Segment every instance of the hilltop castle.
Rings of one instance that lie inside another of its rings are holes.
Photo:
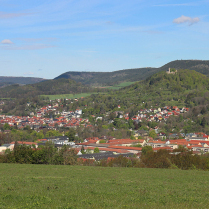
[[[166,72],[168,74],[174,74],[178,71],[177,70],[173,68],[169,68]]]

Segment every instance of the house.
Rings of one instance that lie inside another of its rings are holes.
[[[139,137],[139,136],[143,137],[147,137],[148,135],[148,131],[142,130],[138,130],[136,131],[135,132],[134,138],[135,137]]]
[[[162,140],[166,139],[166,134],[164,132],[160,132],[158,135],[158,137]]]
[[[33,146],[35,146],[36,149],[38,146],[38,144],[34,142],[29,142],[21,141],[17,141],[17,144],[20,145]],[[15,145],[15,141],[14,141],[9,144],[14,145]]]
[[[14,146],[14,144],[2,144],[4,145],[0,146],[0,153],[6,151],[8,149],[13,150]]]
[[[192,145],[194,146],[189,146],[187,147],[193,151],[206,153],[209,152],[209,147],[207,147],[200,145]]]
[[[132,157],[134,156],[133,153],[131,153],[121,154],[117,155],[112,152],[107,152],[103,153],[99,153],[85,154],[77,156],[80,158],[89,159],[93,159],[97,161],[99,161],[103,159],[113,158],[117,157],[121,155],[124,157]]]
[[[153,148],[161,147],[165,147],[166,146],[165,141],[162,141],[159,140],[155,141],[150,141],[146,143],[145,142],[145,146],[151,146]]]
[[[171,139],[178,139],[179,137],[177,133],[172,133],[170,134],[169,134],[168,138]]]
[[[82,110],[80,109],[76,109],[75,113],[79,115],[83,114],[82,113]]]
[[[187,140],[191,141],[194,140],[207,141],[208,141],[208,138],[204,137],[187,137]]]

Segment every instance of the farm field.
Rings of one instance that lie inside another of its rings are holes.
[[[200,171],[190,170],[186,171],[175,169],[151,169],[129,168],[94,167],[82,166],[66,166],[44,165],[8,164],[0,164],[0,208],[91,208],[180,208],[209,208],[209,172],[205,171]]]
[[[78,98],[85,97],[89,96],[93,94],[97,94],[95,93],[82,93],[78,94],[66,94],[52,95],[39,95],[42,97],[47,97],[50,99],[48,100],[63,99],[73,99]]]
[[[119,90],[119,89],[130,85],[136,82],[125,82],[112,86],[106,88],[114,90]]]

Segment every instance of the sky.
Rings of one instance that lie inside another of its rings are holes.
[[[36,77],[52,79],[65,72],[72,71],[110,72],[125,69],[147,67],[160,67],[171,61],[183,59],[189,59],[208,60],[209,50],[209,0],[194,1],[190,0],[92,0],[38,0],[34,1],[18,0],[0,0],[0,76],[13,76]]]

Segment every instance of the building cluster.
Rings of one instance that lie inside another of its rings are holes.
[[[115,139],[107,140],[106,143],[100,143],[101,139],[97,138],[98,137],[90,138],[86,139],[84,143],[79,143],[76,145],[82,146],[86,149],[92,150],[93,151],[96,147],[102,152],[113,152],[116,154],[127,153],[140,154],[143,146],[151,146],[155,152],[156,151],[160,149],[162,149],[173,150],[178,148],[180,146],[190,149],[195,152],[204,153],[205,153],[209,152],[209,135],[208,135],[201,133],[196,133],[193,134],[189,134],[183,139],[158,140],[154,140],[150,137],[149,136],[147,140],[143,139],[132,140],[130,139]],[[203,135],[200,137],[197,136],[201,134]],[[141,145],[141,147],[138,146]]]
[[[184,108],[186,107],[180,108],[179,108],[176,106],[167,106],[160,108],[142,109],[141,108],[138,115],[133,116],[135,117],[130,118],[135,121],[142,122],[143,119],[149,121],[156,121],[158,122],[163,120],[165,121],[171,116],[177,116],[181,114],[189,111],[189,108]]]
[[[65,110],[61,112],[57,110],[59,106],[59,103],[55,103],[52,105],[48,105],[36,110],[36,114],[33,112],[30,113],[30,116],[32,116],[36,115],[38,117],[43,117],[47,115],[60,115],[66,118],[80,118],[81,114],[82,116],[82,111],[81,109],[77,109],[74,111],[65,111]],[[62,104],[61,106],[63,106]]]
[[[4,125],[4,124],[8,123],[11,127],[15,126],[19,129],[23,129],[24,127],[28,126],[32,129],[39,129],[46,126],[50,129],[55,129],[58,127],[62,127],[71,128],[75,127],[80,126],[81,123],[86,126],[90,126],[88,119],[83,119],[81,118],[82,110],[80,109],[75,110],[77,111],[68,111],[70,112],[64,111],[60,112],[55,110],[55,115],[56,113],[58,117],[54,120],[53,117],[49,118],[45,117],[45,115],[50,113],[53,109],[50,109],[50,105],[49,107],[42,107],[37,113],[37,115],[32,114],[29,116],[12,116],[0,115],[0,123]]]
[[[117,157],[118,155],[129,156],[133,156],[140,157],[142,150],[143,146],[151,146],[153,149],[153,151],[157,151],[161,149],[169,150],[171,153],[176,154],[172,151],[180,146],[189,149],[187,150],[191,150],[196,154],[200,154],[209,153],[209,135],[201,133],[191,133],[186,135],[184,139],[153,140],[150,136],[146,139],[148,140],[142,139],[133,140],[129,139],[116,139],[112,137],[100,137],[102,138],[94,137],[86,138],[83,142],[77,143],[73,142],[69,142],[69,139],[65,136],[55,137],[37,140],[37,142],[28,142],[18,141],[17,144],[24,144],[36,148],[39,146],[45,146],[47,141],[51,141],[54,145],[58,149],[64,145],[67,145],[76,150],[79,158],[90,159],[94,159],[94,160],[111,157]],[[7,148],[13,150],[15,142],[11,142],[10,144],[5,144],[0,147],[0,152],[4,152]],[[96,149],[100,152],[95,154],[95,149]]]
[[[179,108],[176,106],[164,106],[166,107],[152,108],[147,108],[139,110],[137,115],[134,115],[134,116],[130,118],[129,115],[129,113],[125,113],[124,115],[124,111],[115,111],[115,115],[119,117],[117,118],[123,118],[127,120],[131,119],[137,122],[142,122],[143,120],[150,121],[157,121],[155,122],[165,121],[171,116],[177,116],[183,113],[185,113],[189,111],[189,108],[183,107],[184,108]],[[121,105],[118,105],[118,109],[120,106]],[[101,119],[103,118],[99,118],[97,119]],[[113,119],[112,121],[109,122],[113,122]]]

